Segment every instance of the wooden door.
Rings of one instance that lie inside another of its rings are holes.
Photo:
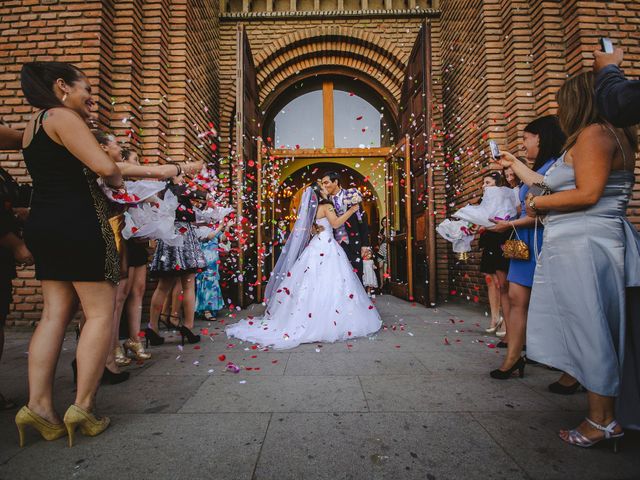
[[[236,57],[237,61],[235,133],[235,197],[238,217],[241,223],[238,236],[238,255],[237,300],[239,305],[243,307],[261,299],[258,293],[258,229],[259,175],[258,140],[261,134],[262,118],[258,103],[257,77],[250,46],[244,25],[239,24],[237,28],[237,42]]]
[[[436,298],[435,220],[434,187],[433,170],[430,165],[431,151],[431,67],[430,24],[426,20],[420,29],[407,64],[402,91],[400,109],[400,133],[409,137],[410,149],[410,165],[406,173],[412,195],[410,230],[414,235],[408,240],[412,248],[412,257],[413,295],[417,301],[426,305],[434,305]]]
[[[411,178],[409,174],[411,170],[411,147],[409,135],[406,135],[387,158],[385,167],[387,183],[387,230],[385,234],[387,243],[388,261],[390,278],[389,283],[392,294],[409,300],[413,300],[413,274],[414,270],[413,259],[413,245],[411,240],[413,236]]]

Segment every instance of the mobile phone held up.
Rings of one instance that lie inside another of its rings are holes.
[[[500,151],[497,144],[494,140],[489,140],[489,146],[491,153],[491,155],[495,161],[499,160],[500,156]]]
[[[601,50],[606,53],[609,54],[613,53],[614,50],[613,45],[611,39],[604,37],[600,37],[600,42]]]

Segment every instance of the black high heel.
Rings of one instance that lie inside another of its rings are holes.
[[[145,338],[146,346],[148,349],[149,343],[153,346],[157,346],[165,344],[165,339],[150,328],[145,328]]]
[[[113,385],[121,383],[129,379],[131,373],[124,371],[119,373],[115,373],[111,371],[106,367],[105,367],[102,375],[101,382],[103,384]]]
[[[547,386],[548,390],[552,393],[563,395],[571,395],[576,393],[581,387],[580,383],[576,381],[574,384],[568,386],[562,385],[557,381]]]
[[[496,369],[490,372],[490,376],[495,379],[505,380],[510,378],[517,369],[520,378],[524,378],[524,371],[526,363],[523,357],[520,357],[511,368],[506,371]]]
[[[170,315],[161,314],[159,317],[159,322],[162,323],[167,331],[173,331],[179,329],[180,325],[180,318],[176,316]],[[172,318],[176,318],[178,320],[178,324],[173,324],[171,321]]]
[[[74,358],[71,364],[72,369],[73,373],[73,382],[75,386],[77,383],[77,360]]]
[[[181,345],[184,345],[186,336],[188,343],[192,344],[197,343],[201,341],[201,339],[200,335],[195,334],[185,326],[182,325],[179,327],[179,331],[181,335]]]
[[[129,372],[124,372],[116,373],[112,372],[107,368],[105,366],[101,380],[101,384],[108,384],[112,385],[124,382],[124,381],[128,380],[130,375]],[[77,361],[78,360],[74,359],[71,364],[72,369],[73,373],[73,381],[77,386]]]

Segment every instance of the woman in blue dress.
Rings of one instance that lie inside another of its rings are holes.
[[[511,163],[517,175],[528,183],[543,182],[552,191],[550,195],[527,197],[526,204],[528,216],[545,215],[544,247],[535,270],[527,329],[528,354],[535,360],[562,370],[586,387],[588,399],[588,416],[577,428],[559,431],[560,438],[571,445],[590,447],[604,440],[612,441],[615,449],[626,428],[640,429],[640,240],[640,235],[626,217],[626,211],[634,186],[634,153],[637,148],[637,129],[616,129],[602,118],[594,101],[593,73],[587,72],[567,80],[558,93],[559,121],[568,138],[565,152],[543,177],[505,155],[502,159],[503,166]]]
[[[542,250],[542,225],[538,225],[536,234],[536,220],[526,215],[525,200],[530,186],[523,182],[519,189],[519,196],[521,207],[519,217],[512,221],[501,221],[488,230],[498,232],[513,232],[513,239],[518,238],[527,244],[530,254],[529,260],[511,259],[507,278],[509,288],[508,293],[511,309],[506,319],[509,336],[506,355],[500,368],[492,371],[491,376],[497,379],[507,379],[511,377],[510,369],[520,358],[524,347],[527,316],[536,261],[534,253]],[[532,166],[533,171],[543,176],[560,155],[566,138],[561,129],[556,116],[548,115],[537,119],[527,125],[524,130],[522,144],[526,159]]]
[[[224,302],[219,281],[220,277],[219,272],[219,242],[222,235],[224,226],[222,222],[215,230],[209,232],[203,239],[201,247],[204,254],[207,266],[202,272],[198,273],[196,280],[196,314],[201,315],[208,319],[215,317],[216,313],[224,307]]]

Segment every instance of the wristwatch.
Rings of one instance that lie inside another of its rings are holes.
[[[536,209],[535,200],[536,197],[531,197],[529,201],[528,205],[534,212],[539,213],[537,207]]]

